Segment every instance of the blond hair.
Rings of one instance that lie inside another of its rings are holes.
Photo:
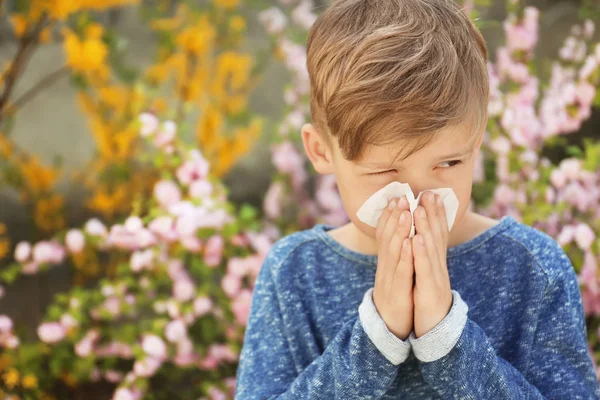
[[[345,158],[352,160],[359,158],[367,144],[384,145],[407,139],[403,152],[405,156],[429,144],[441,129],[469,121],[474,132],[482,133],[486,123],[489,91],[486,43],[478,30],[453,0],[337,0],[321,14],[311,29],[307,44],[307,65],[311,83],[311,111],[313,123],[320,133],[336,138]]]

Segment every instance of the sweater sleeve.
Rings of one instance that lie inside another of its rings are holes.
[[[286,322],[291,320],[282,316],[280,304],[282,293],[278,292],[267,257],[265,265],[261,268],[255,284],[249,317],[237,372],[235,399],[244,400],[273,399],[341,399],[364,398],[374,399],[381,398],[395,379],[398,372],[398,366],[384,355],[372,341],[364,329],[359,316],[353,317],[342,324],[338,332],[320,355],[304,368],[298,366],[295,362],[293,348],[302,337],[291,337]],[[380,326],[371,332],[376,335]],[[380,346],[389,346],[389,336],[386,343]],[[363,303],[371,298],[365,295]]]
[[[413,336],[409,338],[416,357],[420,360],[421,371],[428,384],[438,392],[442,398],[497,399],[600,399],[600,391],[590,355],[587,349],[587,338],[581,298],[574,270],[565,255],[557,259],[569,263],[556,278],[548,282],[540,306],[535,334],[530,350],[531,357],[526,371],[520,371],[496,354],[483,329],[466,315],[468,308],[458,293],[453,291],[454,303],[446,319],[440,322],[439,326],[464,326],[459,335],[449,334],[442,329],[434,329],[418,339]],[[455,340],[455,345],[448,345],[447,340]]]

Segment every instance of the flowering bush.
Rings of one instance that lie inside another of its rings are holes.
[[[590,350],[595,361],[600,363],[600,284],[597,266],[600,254],[600,142],[587,141],[584,146],[568,146],[569,158],[553,161],[544,155],[557,146],[567,147],[563,136],[579,131],[584,121],[590,117],[592,108],[600,104],[600,44],[590,42],[596,25],[590,19],[574,27],[558,51],[558,59],[540,61],[533,56],[538,42],[539,11],[533,7],[522,7],[517,0],[507,4],[508,15],[503,24],[506,42],[496,50],[495,59],[488,63],[490,86],[489,119],[480,157],[477,162],[471,209],[494,218],[510,215],[551,235],[561,244],[570,257],[579,276],[588,329]],[[317,221],[339,226],[347,220],[332,176],[313,176],[303,152],[299,132],[302,124],[309,121],[309,78],[305,67],[306,61],[306,33],[315,19],[311,0],[282,2],[283,8],[273,7],[261,13],[260,19],[278,47],[281,56],[293,79],[283,95],[288,108],[272,148],[272,160],[277,172],[264,200],[264,213],[269,224],[283,235],[295,230],[308,228]],[[480,19],[476,2],[464,1],[464,9],[480,26],[487,22]]]
[[[10,283],[19,274],[33,275],[61,265],[75,263],[77,259],[114,259],[114,269],[92,287],[74,289],[58,295],[47,311],[45,320],[37,328],[38,343],[21,343],[9,317],[0,315],[0,332],[2,387],[5,393],[19,394],[32,399],[51,395],[60,398],[75,398],[101,381],[115,387],[113,399],[166,398],[173,392],[185,398],[221,398],[233,396],[237,360],[249,311],[253,284],[271,243],[270,237],[260,232],[255,210],[246,205],[237,211],[227,200],[227,191],[211,171],[209,162],[197,149],[190,150],[176,139],[178,129],[173,121],[160,122],[154,114],[146,113],[141,116],[141,134],[150,146],[146,157],[161,165],[162,178],[155,184],[147,213],[130,216],[122,222],[109,227],[97,219],[91,219],[80,229],[71,229],[51,239],[35,243],[21,242],[16,247],[14,256],[16,263],[1,273],[0,279]],[[173,139],[168,150],[160,142],[165,134]]]
[[[65,177],[60,165],[45,165],[37,155],[19,147],[11,137],[12,122],[19,119],[21,108],[58,78],[70,76],[75,88],[80,107],[87,119],[95,148],[94,158],[77,174],[69,180],[85,189],[84,208],[110,223],[129,215],[133,203],[148,196],[161,171],[155,169],[143,170],[137,166],[142,144],[133,120],[144,110],[150,109],[181,124],[195,124],[189,135],[203,151],[215,175],[222,176],[250,149],[250,145],[262,131],[261,121],[247,111],[249,97],[262,75],[265,57],[258,48],[251,54],[245,51],[246,20],[241,14],[244,8],[239,1],[217,0],[206,2],[178,2],[177,7],[169,7],[169,2],[142,2],[138,0],[84,1],[58,0],[53,1],[23,0],[7,4],[17,49],[3,74],[0,89],[0,182],[13,187],[19,192],[21,202],[27,207],[40,238],[49,236],[66,227],[65,199],[56,186]],[[143,25],[152,31],[154,37],[146,46],[154,52],[150,66],[134,67],[129,63],[126,41],[115,27],[103,23],[103,14],[112,8],[117,10],[130,5],[136,5]],[[64,65],[48,74],[17,98],[14,89],[27,66],[31,53],[52,42],[62,43],[65,56]],[[173,138],[173,130],[166,129],[155,139],[157,145],[168,148]],[[81,284],[88,276],[80,270],[75,283]]]

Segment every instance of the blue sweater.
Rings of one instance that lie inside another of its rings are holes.
[[[417,339],[413,334],[403,341],[391,334],[373,305],[372,297],[377,257],[350,251],[328,235],[329,226],[322,225],[284,237],[272,247],[257,278],[237,374],[235,399],[441,399],[600,399],[600,390],[587,347],[586,329],[580,294],[573,267],[565,253],[551,237],[506,216],[495,226],[469,241],[448,249],[447,258],[454,302],[449,313],[434,329]]]

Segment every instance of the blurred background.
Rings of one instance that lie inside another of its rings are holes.
[[[253,285],[268,247],[280,237],[320,222],[339,226],[346,221],[332,176],[315,176],[303,154],[299,134],[301,125],[309,120],[305,43],[309,28],[328,2],[324,0],[189,0],[0,0],[0,298],[0,399],[233,399],[236,367],[252,296]],[[472,208],[496,219],[508,214],[553,236],[567,252],[579,277],[588,327],[589,349],[595,362],[600,361],[600,290],[597,268],[600,257],[600,92],[600,2],[596,0],[566,1],[460,1],[487,39],[490,58],[490,120],[476,174]]]

